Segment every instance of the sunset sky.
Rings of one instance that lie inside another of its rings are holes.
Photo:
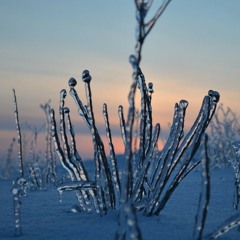
[[[82,71],[88,69],[92,76],[92,91],[97,124],[100,128],[100,132],[104,133],[103,120],[101,113],[103,103],[108,103],[110,119],[115,137],[116,148],[117,152],[121,152],[120,133],[118,129],[119,122],[117,113],[118,105],[122,104],[127,111],[128,104],[126,100],[131,80],[131,67],[128,61],[129,54],[134,53],[135,37],[135,8],[134,1],[126,0],[91,0],[87,1],[71,0],[43,0],[39,1],[25,0],[1,0],[0,5],[0,102],[0,154],[5,155],[12,138],[16,136],[12,88],[16,89],[21,122],[23,126],[26,121],[30,126],[39,127],[45,122],[45,116],[39,106],[51,99],[52,108],[58,109],[59,91],[64,88],[68,89],[68,78],[73,77],[78,80],[78,90],[85,103],[84,85],[81,80]],[[143,47],[141,67],[145,75],[146,80],[154,83],[153,107],[154,117],[154,123],[159,122],[164,130],[172,120],[174,104],[182,99],[189,100],[189,106],[187,111],[186,128],[191,126],[199,110],[203,98],[210,89],[219,91],[223,105],[229,107],[240,116],[240,0],[173,0],[147,38]],[[69,95],[66,104],[71,108],[76,132],[82,134],[77,136],[80,152],[84,158],[92,158],[92,153],[88,130],[76,112],[76,107]],[[155,1],[149,14],[149,19],[153,15],[161,1]]]

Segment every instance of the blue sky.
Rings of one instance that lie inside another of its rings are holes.
[[[38,105],[51,99],[53,108],[57,108],[59,91],[63,88],[67,88],[67,82],[70,77],[74,77],[79,80],[79,91],[84,100],[83,86],[81,82],[81,72],[85,69],[89,69],[93,77],[92,87],[94,98],[94,104],[98,124],[102,129],[103,120],[101,116],[101,109],[104,102],[108,103],[113,127],[117,129],[118,122],[117,113],[118,104],[122,104],[127,108],[126,98],[131,81],[131,68],[128,62],[128,57],[134,50],[135,38],[135,10],[133,1],[93,0],[86,1],[68,0],[43,0],[39,1],[21,0],[1,0],[0,5],[0,27],[1,31],[0,46],[0,80],[1,84],[0,95],[1,105],[0,138],[1,152],[5,151],[10,142],[12,137],[16,136],[13,109],[12,87],[16,89],[19,105],[21,122],[28,122],[32,125],[41,125],[44,120],[44,116]],[[200,107],[203,98],[209,89],[219,90],[222,102],[240,115],[239,105],[240,89],[240,45],[240,0],[173,0],[146,40],[143,49],[143,58],[141,66],[147,80],[154,83],[153,109],[155,122],[160,122],[164,128],[171,121],[174,103],[182,99],[188,100],[190,104],[187,113],[187,121],[186,126],[190,127]],[[74,113],[76,109],[70,97],[67,102],[73,111],[74,122],[79,123],[78,116]],[[161,1],[156,0],[149,15],[152,15]],[[85,138],[86,130],[82,136]],[[82,125],[76,128],[82,129]],[[87,150],[84,155],[88,154]]]

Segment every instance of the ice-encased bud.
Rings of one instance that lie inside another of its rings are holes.
[[[60,95],[61,99],[65,99],[67,95],[67,91],[64,89],[63,88],[60,92]]]
[[[148,84],[148,92],[152,94],[154,92],[153,88],[153,84],[154,83],[150,82]]]
[[[24,196],[26,195],[26,191],[28,183],[26,179],[22,177],[19,178],[15,181],[12,189],[12,193],[13,195]]]
[[[68,107],[64,107],[64,113],[67,114],[71,111],[70,110]]]
[[[77,82],[75,78],[70,78],[68,82],[70,88],[71,87],[75,87],[77,84]]]
[[[188,106],[188,101],[184,100],[181,100],[179,104],[182,108],[187,108]]]
[[[211,97],[213,101],[217,103],[218,102],[220,98],[220,94],[216,91],[212,90],[209,90],[208,95]]]
[[[21,179],[20,177],[17,181],[17,185],[18,184],[22,186],[26,185],[27,183],[26,179],[25,179],[21,177]]]
[[[88,70],[84,70],[82,74],[82,79],[85,83],[89,83],[91,80],[92,79],[90,74]]]

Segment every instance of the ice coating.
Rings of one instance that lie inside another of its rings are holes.
[[[177,104],[176,105],[174,118],[169,138],[164,148],[160,157],[161,161],[161,167],[158,167],[158,173],[155,172],[152,178],[152,183],[156,183],[152,186],[153,192],[150,196],[145,211],[146,215],[159,214],[160,212],[168,201],[172,194],[184,177],[184,175],[188,173],[189,166],[193,167],[194,165],[189,165],[192,157],[198,148],[201,137],[206,128],[209,123],[209,118],[211,120],[212,114],[215,110],[216,106],[210,97],[206,96],[203,101],[203,103],[198,116],[195,122],[192,127],[188,133],[184,138],[179,146],[176,143],[180,141],[182,137],[182,134],[184,119],[180,120],[185,114],[183,113],[184,109]],[[169,179],[177,165],[179,165],[179,169],[174,175],[174,179],[169,183]],[[167,183],[171,185],[167,188]],[[164,189],[165,193],[162,195]]]
[[[66,182],[59,185],[58,184],[57,190],[61,193],[65,191],[69,191],[82,190],[92,190],[96,189],[96,182],[94,181],[73,181],[71,182]]]
[[[129,60],[129,61],[131,64],[135,72],[136,70],[137,72],[138,63],[136,57],[134,55],[130,55]]]
[[[235,153],[235,158],[231,159],[230,162],[233,168],[235,177],[235,188],[234,193],[233,206],[236,210],[237,209],[239,208],[240,198],[240,142],[233,144],[233,148]]]
[[[68,82],[69,87],[75,87],[77,84],[77,82],[75,78],[70,78]]]
[[[233,148],[234,148],[237,159],[239,159],[240,157],[240,142],[236,143],[233,143]]]
[[[148,84],[148,92],[152,94],[154,92],[153,88],[153,84],[154,83],[150,82]]]
[[[46,172],[46,183],[50,183],[51,181],[54,185],[55,184],[57,180],[56,167],[56,163],[55,159],[54,154],[53,140],[51,136],[50,111],[51,110],[50,101],[46,102],[48,103],[42,104],[40,106],[44,112],[46,119],[47,124],[46,125],[46,134],[45,138],[46,144],[45,159],[47,167]]]
[[[155,13],[153,17],[150,17],[150,21],[146,22],[146,17],[150,8],[151,8],[153,0],[144,1],[142,0],[137,0],[135,1],[136,9],[136,18],[137,22],[136,31],[136,37],[135,54],[137,61],[138,65],[138,67],[141,60],[141,54],[142,46],[145,40],[145,39],[155,24],[166,8],[171,1],[172,0],[164,0]]]
[[[188,107],[188,101],[184,100],[181,100],[179,104],[181,107],[186,108]]]
[[[220,98],[220,94],[216,91],[212,90],[209,90],[208,94],[213,100],[213,101],[217,103],[218,102]]]
[[[107,104],[103,104],[103,114],[105,122],[106,130],[106,135],[108,140],[110,152],[111,161],[110,163],[112,175],[113,180],[116,190],[119,198],[120,196],[121,185],[119,175],[118,165],[115,152],[114,146],[112,141],[112,137],[109,120],[107,106]]]
[[[59,203],[62,203],[63,201],[63,191],[59,190],[58,189],[59,197]]]
[[[120,128],[123,141],[124,145],[126,144],[126,128],[124,114],[123,112],[124,110],[122,105],[121,104],[118,108],[118,114],[120,122]]]
[[[125,157],[123,170],[118,172],[116,157],[113,144],[107,108],[107,104],[103,104],[103,114],[110,153],[110,159],[106,157],[105,147],[97,128],[94,115],[92,91],[90,82],[92,78],[88,70],[83,70],[82,79],[85,84],[86,101],[85,105],[74,87],[75,82],[69,84],[70,92],[78,108],[79,114],[85,122],[91,133],[94,150],[95,173],[94,178],[95,188],[89,188],[78,185],[83,181],[91,181],[81,166],[81,159],[76,149],[75,137],[69,112],[64,105],[64,96],[60,100],[60,133],[63,146],[61,146],[55,141],[64,165],[71,175],[72,183],[63,189],[77,191],[81,209],[88,211],[88,200],[93,200],[95,208],[99,210],[100,215],[104,215],[111,208],[129,209],[130,205],[149,216],[159,214],[165,206],[173,193],[180,183],[199,163],[195,164],[190,161],[198,148],[200,140],[214,113],[219,97],[218,93],[211,90],[204,100],[198,116],[188,133],[184,134],[185,115],[188,105],[188,101],[182,100],[175,105],[173,119],[169,136],[162,151],[158,150],[157,145],[160,129],[160,123],[153,128],[152,109],[153,83],[146,84],[145,78],[140,67],[142,47],[146,37],[171,0],[164,1],[150,21],[146,22],[146,16],[151,6],[153,1],[134,1],[137,7],[136,16],[137,21],[135,53],[130,56],[129,60],[132,66],[132,82],[128,97],[129,105],[125,121],[123,108],[120,104],[118,111],[121,132],[125,149],[124,156]],[[139,114],[139,126],[136,113],[135,99],[139,90],[141,99]],[[131,227],[135,224],[133,219],[129,219],[123,223]],[[136,236],[135,233],[129,236]],[[55,131],[55,139],[57,139]]]
[[[59,146],[57,146],[63,150],[59,151],[62,152],[62,163],[68,171],[71,177],[72,181],[78,180],[79,182],[82,178],[82,174],[84,174],[83,164],[81,164],[81,162],[79,158],[79,155],[74,151],[75,154],[71,155],[71,146],[74,146],[72,141],[70,146],[68,141],[67,130],[67,126],[69,130],[72,138],[73,131],[70,118],[69,113],[66,113],[67,117],[67,125],[64,113],[64,106],[65,104],[64,99],[60,99],[59,107],[60,123],[60,133],[63,145],[63,147]],[[79,201],[80,205],[84,210],[88,212],[92,212],[93,208],[90,198],[92,197],[95,198],[95,195],[91,194],[93,192],[91,191],[90,195],[83,190],[80,191],[76,191],[76,194]],[[77,163],[75,158],[73,157],[78,158],[79,162]],[[95,200],[92,202],[96,202]]]
[[[15,236],[20,236],[22,235],[21,218],[21,200],[22,196],[26,196],[26,194],[28,183],[26,179],[22,177],[20,177],[16,179],[13,185],[12,191],[13,197],[14,212],[15,226]]]
[[[137,219],[136,211],[132,203],[129,202],[121,206],[121,208],[119,216],[119,225],[118,229],[116,233],[116,240],[130,239],[133,240],[141,240],[142,238],[141,230],[140,229]]]
[[[15,119],[17,132],[18,138],[18,156],[19,170],[20,176],[24,177],[23,157],[23,152],[22,137],[20,125],[19,116],[17,100],[16,96],[15,89],[13,89],[14,100],[15,108],[15,112],[14,110],[15,115]]]
[[[210,180],[211,182],[210,175],[210,159],[208,155],[208,137],[206,133],[203,137],[202,144],[204,147],[204,155],[201,162],[202,162],[202,190],[199,195],[198,210],[198,211],[195,218],[195,223],[193,239],[202,239],[203,232],[205,225],[207,217],[209,204],[210,200]]]
[[[222,224],[216,228],[213,232],[207,235],[204,239],[209,240],[217,239],[232,229],[240,226],[240,214],[238,213],[229,218]]]
[[[62,165],[68,172],[72,180],[72,181],[81,180],[82,178],[82,170],[79,169],[80,165],[76,164],[71,156],[70,151],[70,147],[67,140],[66,135],[66,130],[65,121],[62,109],[63,109],[64,104],[63,100],[60,100],[60,125],[61,136],[64,143],[64,146],[62,147],[59,140],[56,128],[56,123],[54,110],[52,109],[50,113],[52,136],[55,148],[55,150],[59,157],[60,161]],[[76,195],[79,201],[80,205],[85,211],[89,212],[93,211],[93,207],[91,205],[91,200],[88,198],[94,198],[93,202],[96,203],[95,196],[95,195],[90,192],[90,196],[84,191],[78,191],[80,190],[76,191]],[[96,210],[97,212],[97,207]]]
[[[92,99],[92,94],[90,84],[91,77],[88,70],[84,70],[83,73],[83,81],[86,80],[85,88],[87,103],[87,114],[86,118],[88,119],[89,123],[89,128],[91,132],[94,149],[95,163],[96,168],[95,175],[95,179],[97,183],[97,191],[100,197],[100,203],[99,205],[102,210],[102,214],[106,214],[105,207],[105,202],[115,209],[115,198],[114,189],[113,185],[111,172],[109,166],[106,155],[103,142],[97,130],[95,122]]]
[[[64,107],[64,112],[65,114],[69,114],[70,113],[70,109],[68,107]]]
[[[82,80],[86,83],[90,83],[91,79],[92,79],[90,74],[88,70],[84,70],[82,74]]]
[[[217,108],[209,127],[210,127],[209,136],[209,143],[210,157],[214,166],[222,168],[228,165],[233,160],[235,160],[236,156],[234,151],[232,147],[233,144],[237,147],[236,143],[240,140],[240,132],[237,130],[240,129],[240,123],[237,116],[235,112],[232,111],[229,107],[225,108],[224,104],[220,104]]]
[[[67,91],[64,89],[63,88],[60,92],[60,99],[65,99],[67,95]]]

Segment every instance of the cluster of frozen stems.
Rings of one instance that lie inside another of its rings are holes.
[[[152,88],[147,88],[144,77],[140,69],[138,69],[138,81],[141,94],[141,107],[139,137],[139,149],[135,152],[131,154],[130,159],[124,159],[127,163],[127,169],[122,170],[122,179],[120,179],[120,174],[112,140],[106,104],[103,107],[103,113],[106,124],[106,128],[107,136],[110,148],[110,160],[106,156],[105,149],[101,138],[96,128],[92,103],[91,90],[90,85],[91,77],[87,69],[83,73],[83,81],[85,82],[87,101],[87,106],[84,105],[80,99],[75,87],[77,83],[72,77],[69,81],[70,93],[77,105],[79,113],[85,121],[91,132],[94,146],[95,166],[95,175],[94,179],[90,179],[83,162],[76,148],[75,136],[70,116],[70,110],[65,105],[66,90],[62,90],[60,94],[60,105],[59,109],[60,119],[60,134],[62,146],[57,133],[55,115],[54,110],[51,110],[52,132],[55,148],[63,166],[69,173],[73,182],[70,187],[73,189],[77,180],[76,189],[83,209],[87,209],[86,206],[91,206],[91,211],[94,209],[104,214],[109,207],[114,208],[123,202],[130,201],[133,203],[136,209],[141,210],[148,215],[159,214],[178,185],[184,178],[199,162],[193,164],[191,160],[199,145],[201,136],[205,130],[214,112],[219,98],[219,94],[213,91],[209,91],[209,95],[204,98],[202,106],[198,116],[190,131],[184,136],[183,132],[185,112],[188,104],[186,100],[181,100],[180,103],[175,105],[175,110],[171,130],[167,141],[162,151],[156,155],[155,152],[160,131],[160,125],[158,124],[153,128],[152,124],[151,107],[151,97]],[[129,139],[129,129],[125,121],[122,105],[119,109],[121,130],[126,152],[132,152],[132,139]],[[65,189],[62,185],[60,189]]]
[[[148,215],[158,215],[165,206],[172,194],[179,184],[200,162],[191,161],[200,143],[201,137],[208,125],[215,111],[219,96],[218,92],[210,90],[208,94],[204,99],[199,113],[190,131],[184,137],[184,128],[185,114],[188,103],[185,99],[175,104],[173,120],[169,137],[162,151],[158,151],[157,144],[160,133],[160,123],[153,126],[151,101],[152,101],[153,83],[146,84],[145,78],[140,68],[142,46],[147,36],[170,2],[170,0],[164,1],[150,21],[145,22],[146,15],[151,6],[152,1],[135,0],[137,25],[136,30],[136,37],[135,54],[130,56],[130,60],[133,70],[133,79],[128,97],[129,105],[127,116],[125,117],[123,106],[119,106],[118,112],[120,124],[120,129],[125,149],[124,169],[119,169],[112,139],[108,113],[106,104],[103,105],[103,115],[106,127],[106,132],[111,156],[107,159],[104,145],[95,123],[90,82],[92,78],[88,70],[83,71],[82,77],[85,87],[87,105],[84,105],[76,90],[77,81],[73,78],[69,79],[70,94],[77,105],[79,114],[83,119],[91,133],[94,149],[95,175],[91,180],[77,150],[74,132],[70,116],[70,110],[65,106],[66,90],[61,90],[59,111],[60,119],[60,142],[56,126],[55,112],[51,109],[52,136],[56,151],[64,168],[69,172],[72,182],[59,185],[59,191],[70,190],[75,190],[82,210],[90,212],[95,211],[101,215],[106,214],[108,209],[120,208],[119,223],[119,228],[116,235],[116,239],[124,239],[128,237],[132,239],[141,239],[141,234],[136,219],[135,211],[141,211]],[[141,96],[140,116],[136,118],[135,96],[138,88]],[[136,129],[136,136],[134,136],[134,124]],[[204,225],[205,220],[200,224]]]
[[[83,119],[90,131],[94,148],[95,175],[90,177],[77,149],[74,130],[70,115],[70,109],[64,105],[67,92],[64,88],[60,93],[59,115],[60,119],[60,137],[58,133],[54,110],[47,104],[41,106],[46,115],[47,123],[46,148],[47,174],[47,181],[56,182],[55,164],[53,158],[52,143],[63,167],[68,171],[71,181],[58,186],[58,192],[75,191],[80,205],[80,210],[91,213],[96,212],[102,216],[106,214],[109,209],[120,209],[119,222],[120,227],[116,235],[116,239],[124,239],[128,237],[132,239],[141,239],[141,234],[137,221],[135,211],[141,211],[148,216],[159,214],[164,207],[179,184],[200,162],[191,161],[200,144],[201,138],[213,116],[219,99],[219,92],[210,90],[203,100],[202,106],[196,119],[189,132],[185,135],[184,130],[185,113],[188,105],[187,101],[183,100],[175,104],[173,119],[169,136],[162,150],[158,151],[157,145],[160,133],[160,124],[153,125],[151,104],[153,91],[153,85],[150,81],[147,85],[140,67],[142,46],[147,36],[168,5],[171,0],[164,0],[152,19],[146,22],[146,16],[154,0],[135,0],[137,25],[136,30],[136,37],[135,54],[130,56],[130,62],[133,69],[132,82],[128,98],[129,104],[127,116],[125,117],[123,106],[119,106],[118,111],[121,133],[125,150],[124,168],[119,168],[112,138],[107,106],[103,104],[103,116],[106,128],[106,135],[110,151],[110,157],[107,157],[104,144],[96,126],[92,101],[91,84],[92,79],[88,70],[83,71],[82,77],[85,87],[87,105],[84,105],[76,90],[77,81],[72,77],[68,83],[70,88],[69,92],[77,105],[79,114]],[[199,203],[199,210],[196,220],[194,239],[202,239],[202,234],[205,223],[210,196],[210,185],[209,158],[207,152],[207,138],[205,138],[205,158],[202,162],[203,170],[203,189]],[[12,191],[14,198],[14,209],[16,234],[21,235],[20,214],[21,196],[26,193],[27,182],[24,178],[22,155],[22,146],[16,98],[14,91],[16,122],[18,134],[19,156],[19,166],[20,176],[16,181]],[[214,232],[205,239],[215,239],[233,227],[239,224],[239,214],[228,220]],[[135,105],[135,96],[138,88],[140,92],[141,101],[139,117]],[[134,136],[134,125],[137,132]],[[50,133],[53,138],[48,138]]]
[[[240,137],[240,125],[238,119],[236,115],[229,107],[225,109],[222,103],[217,108],[212,121],[211,122],[209,132],[210,157],[212,160],[212,164],[215,167],[225,167],[229,165],[233,161],[235,161],[235,154],[234,150],[232,146],[233,143],[239,141]]]
[[[199,145],[201,137],[208,125],[214,113],[219,97],[217,92],[210,90],[208,94],[204,99],[198,117],[190,130],[185,137],[183,132],[186,109],[189,103],[184,99],[175,105],[173,120],[169,137],[162,151],[157,153],[157,144],[160,132],[160,124],[152,125],[152,108],[151,104],[153,89],[153,83],[146,84],[144,76],[140,68],[142,46],[146,37],[167,6],[170,1],[164,1],[154,16],[149,22],[145,23],[145,17],[153,1],[135,1],[136,7],[137,30],[136,39],[135,54],[130,56],[130,62],[133,68],[133,80],[128,97],[129,103],[128,113],[126,119],[121,105],[118,110],[120,122],[120,128],[125,149],[125,167],[119,171],[117,159],[114,151],[106,103],[103,107],[103,114],[106,125],[106,133],[110,150],[110,160],[106,156],[105,147],[96,127],[92,102],[91,85],[91,77],[89,71],[83,71],[82,78],[85,86],[87,105],[84,105],[75,88],[77,81],[73,78],[69,79],[70,94],[77,105],[79,114],[85,122],[91,133],[94,147],[95,175],[91,180],[76,148],[75,137],[70,116],[70,111],[65,105],[66,90],[61,90],[59,111],[60,119],[60,141],[58,136],[54,110],[51,110],[52,135],[56,151],[64,168],[68,171],[73,182],[68,186],[61,186],[61,189],[75,189],[80,203],[83,210],[96,211],[101,214],[106,214],[108,208],[114,208],[130,201],[136,210],[142,211],[147,215],[159,214],[179,184],[190,171],[200,163],[192,163],[191,160]],[[139,139],[139,147],[133,150],[133,132],[134,124],[138,124],[135,117],[136,110],[135,103],[136,88],[140,89],[141,100],[138,135]]]

